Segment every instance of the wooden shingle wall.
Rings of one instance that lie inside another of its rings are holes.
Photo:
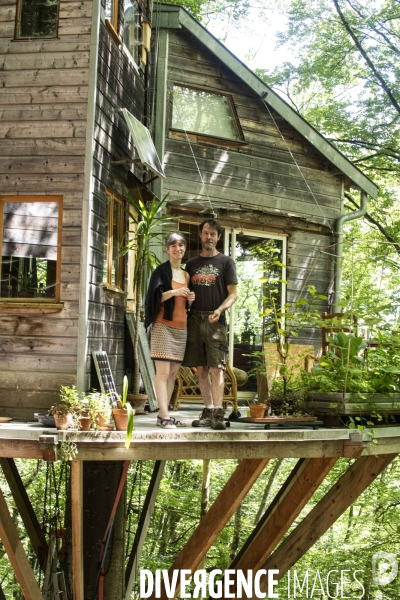
[[[27,195],[63,195],[61,297],[64,307],[61,312],[32,316],[29,311],[15,310],[12,315],[0,306],[0,415],[32,419],[34,412],[44,412],[57,400],[60,384],[72,384],[76,383],[77,361],[78,314],[83,184],[90,34],[92,2],[60,0],[59,39],[14,40],[16,0],[1,0],[0,12],[0,194]]]
[[[273,110],[268,111],[263,101],[237,76],[185,30],[169,30],[169,40],[166,141],[165,146],[165,169],[167,177],[164,188],[172,204],[184,206],[187,212],[193,202],[192,215],[197,213],[200,201],[207,209],[207,192],[223,223],[234,212],[238,227],[260,229],[288,235],[287,274],[287,301],[294,302],[307,285],[315,285],[321,294],[331,295],[333,287],[334,262],[330,254],[335,254],[334,222],[340,216],[342,179],[333,166],[304,138]],[[199,136],[190,136],[193,152],[206,187],[201,180],[185,134],[171,131],[172,113],[172,93],[174,83],[232,95],[246,144],[237,146],[208,140]]]
[[[105,25],[101,23],[100,30],[95,129],[94,185],[93,209],[91,218],[92,236],[92,245],[90,249],[90,289],[87,370],[87,389],[91,389],[95,382],[92,378],[93,366],[90,353],[94,350],[103,350],[107,352],[117,387],[120,391],[126,366],[125,359],[125,317],[126,295],[102,287],[103,274],[104,224],[107,203],[106,192],[107,188],[125,200],[134,174],[139,181],[143,180],[144,175],[140,165],[136,164],[115,165],[113,161],[130,160],[135,154],[134,145],[123,117],[117,110],[126,107],[135,117],[143,122],[147,111],[145,107],[145,74],[138,72],[111,36]]]

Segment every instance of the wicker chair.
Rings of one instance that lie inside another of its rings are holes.
[[[185,367],[181,366],[177,378],[177,385],[173,393],[171,400],[172,408],[175,412],[178,409],[180,402],[201,402],[202,400],[200,389],[198,383],[198,378],[196,372],[196,368]],[[230,367],[228,362],[224,376],[225,382],[223,402],[223,407],[226,409],[230,403],[234,412],[238,411],[238,406],[237,387],[245,384],[248,378],[247,373],[241,370]]]

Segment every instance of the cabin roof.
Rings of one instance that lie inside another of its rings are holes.
[[[154,26],[164,29],[185,29],[196,38],[220,61],[230,69],[262,99],[281,116],[341,172],[350,180],[351,186],[361,190],[376,199],[378,191],[377,185],[361,171],[298,113],[243,63],[181,6],[172,4],[157,4],[154,13]]]

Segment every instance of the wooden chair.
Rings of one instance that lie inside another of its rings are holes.
[[[332,333],[341,331],[346,332],[351,332],[357,334],[357,317],[354,315],[349,315],[353,321],[353,327],[346,327],[334,325],[330,326],[327,323],[327,326],[321,328],[322,344],[322,353],[325,353],[329,347],[328,336],[334,334]],[[327,320],[340,319],[347,316],[346,313],[330,313],[322,312],[322,320]]]
[[[181,366],[177,378],[177,385],[172,396],[171,403],[174,411],[178,410],[180,402],[201,402],[202,400],[200,389],[198,383],[198,379],[195,368],[185,367]],[[234,411],[238,411],[238,402],[237,389],[238,385],[244,385],[248,378],[247,373],[238,369],[232,369],[228,362],[224,375],[225,386],[224,388],[223,407],[226,409],[230,403]]]

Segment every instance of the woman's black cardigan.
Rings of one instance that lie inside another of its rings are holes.
[[[157,267],[153,273],[150,280],[145,303],[145,328],[147,329],[151,323],[153,323],[160,309],[162,293],[172,290],[172,269],[169,261],[166,261]],[[169,321],[173,320],[174,303],[175,305],[174,296],[164,302],[164,319]]]

